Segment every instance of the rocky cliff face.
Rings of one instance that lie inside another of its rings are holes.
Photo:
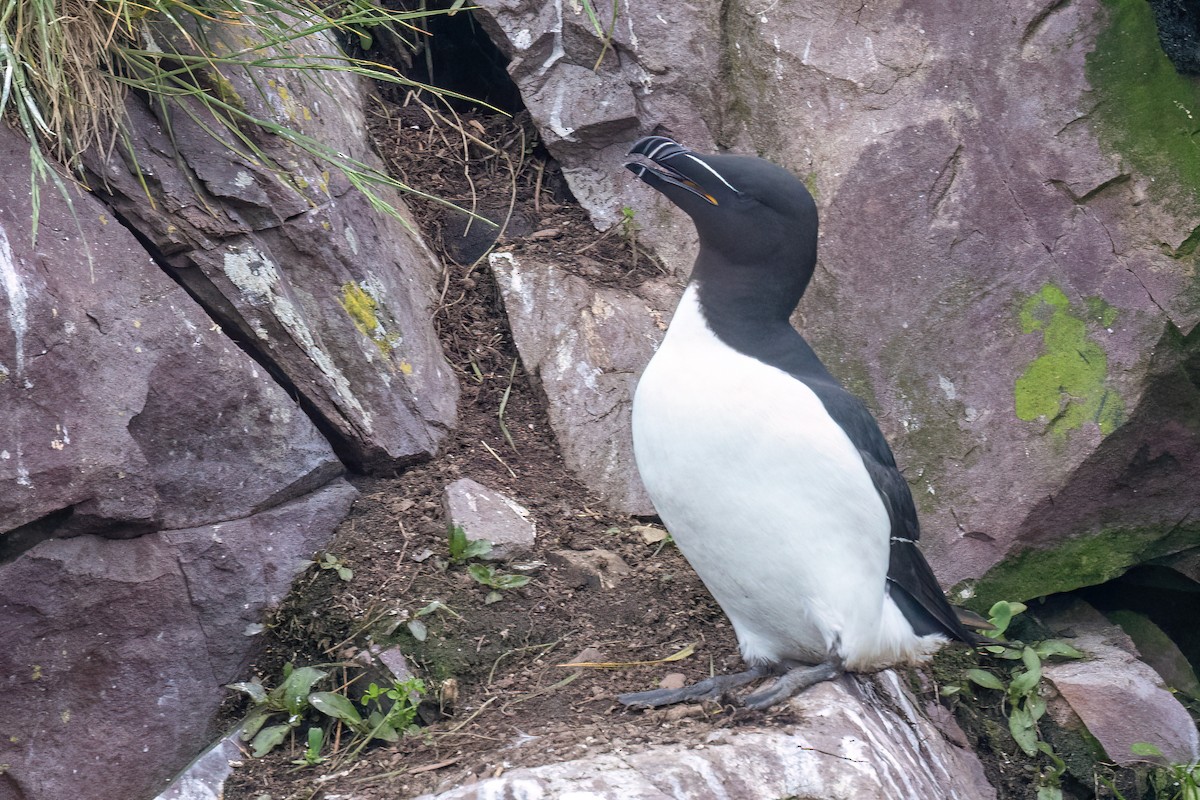
[[[1030,597],[1105,581],[1136,563],[1196,546],[1200,536],[1192,484],[1200,473],[1195,415],[1200,396],[1190,363],[1197,357],[1196,231],[1200,230],[1200,178],[1189,137],[1199,94],[1194,81],[1176,74],[1159,48],[1151,10],[1138,2],[1009,3],[950,10],[935,3],[707,4],[683,9],[668,5],[618,11],[611,48],[584,83],[589,103],[567,104],[574,75],[598,62],[601,44],[585,15],[564,4],[538,5],[483,1],[492,25],[513,59],[510,69],[578,196],[603,227],[632,207],[643,233],[682,280],[695,248],[689,222],[620,172],[621,149],[636,133],[667,132],[700,149],[720,147],[767,156],[803,177],[821,206],[822,232],[818,273],[795,319],[831,369],[875,409],[920,502],[927,551],[941,579],[965,601],[984,604],[1001,597]],[[642,319],[670,314],[670,303],[650,308],[631,297],[626,313]]]
[[[255,643],[261,615],[278,602],[348,511],[357,492],[340,478],[346,464],[359,470],[392,469],[434,454],[454,420],[458,387],[432,330],[429,309],[436,265],[403,221],[376,212],[348,183],[325,175],[316,158],[266,135],[262,152],[293,171],[288,183],[230,142],[223,148],[182,110],[161,118],[130,97],[132,156],[118,149],[109,157],[89,156],[96,194],[41,187],[40,227],[33,237],[28,145],[7,129],[0,130],[0,163],[5,199],[0,205],[0,405],[0,673],[6,699],[0,714],[0,798],[149,797],[207,742],[225,684],[240,677]],[[291,120],[338,151],[370,162],[359,82],[331,77],[323,88],[281,76],[264,94],[243,74],[232,73],[228,83],[262,119]],[[326,53],[328,42],[308,43]]]

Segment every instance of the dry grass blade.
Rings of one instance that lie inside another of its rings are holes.
[[[693,655],[695,651],[696,643],[690,643],[679,651],[662,659],[642,661],[620,662],[578,662],[558,664],[555,667],[568,668],[583,668],[614,669],[641,666],[649,666],[680,661]]]
[[[38,183],[50,180],[69,201],[67,186],[52,167],[53,162],[79,173],[83,153],[96,148],[107,154],[119,142],[127,142],[125,100],[131,87],[158,109],[176,108],[196,117],[199,108],[206,122],[200,126],[242,158],[268,166],[286,181],[290,173],[274,164],[244,130],[257,129],[280,137],[341,172],[380,211],[408,222],[377,190],[383,186],[443,203],[288,126],[249,112],[227,75],[244,73],[256,87],[255,74],[272,71],[292,74],[323,91],[322,73],[330,71],[355,74],[373,80],[421,87],[437,95],[470,100],[452,92],[431,89],[409,80],[390,67],[337,52],[316,52],[306,43],[334,32],[365,38],[372,28],[420,30],[412,23],[439,10],[394,11],[361,0],[331,5],[302,0],[215,0],[201,5],[179,0],[6,0],[0,8],[0,116],[9,117],[31,142],[35,234],[39,207]]]

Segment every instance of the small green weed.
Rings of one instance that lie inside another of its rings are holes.
[[[373,739],[394,742],[413,728],[418,704],[425,691],[424,683],[419,679],[412,678],[402,681],[397,681],[389,688],[383,689],[373,682],[362,696],[359,704],[364,709],[361,714],[356,704],[343,694],[332,692],[319,692],[311,695],[310,700],[314,708],[326,715],[340,721],[356,734],[357,746],[350,753],[350,757],[354,756]]]
[[[321,727],[314,726],[309,728],[307,736],[307,747],[301,758],[292,760],[292,763],[301,766],[316,766],[324,762],[326,759],[320,755],[324,742],[324,733]]]
[[[503,598],[502,591],[519,588],[528,584],[532,579],[528,576],[498,572],[494,566],[483,564],[473,564],[468,566],[468,573],[478,583],[493,590],[485,599],[485,604],[491,604],[497,602]]]
[[[342,581],[349,582],[353,577],[353,571],[348,567],[337,557],[329,553],[324,553],[315,563],[323,570],[331,570],[336,571],[337,575]]]
[[[264,756],[285,740],[301,723],[305,712],[310,708],[309,697],[312,686],[328,675],[325,671],[312,667],[293,668],[290,663],[284,666],[284,681],[268,692],[260,683],[244,682],[230,684],[228,688],[245,693],[255,706],[243,724],[242,738],[251,740],[252,755],[257,758]],[[265,723],[273,717],[286,712],[286,722],[265,727]]]
[[[449,529],[448,536],[448,545],[451,564],[461,564],[473,558],[478,558],[489,554],[493,547],[492,543],[485,540],[469,540],[462,526],[453,524]]]
[[[342,723],[354,733],[356,745],[346,757],[352,758],[374,739],[393,743],[413,728],[418,705],[425,691],[424,682],[415,678],[395,682],[390,688],[381,688],[373,682],[364,693],[358,706],[343,693],[326,691],[312,692],[312,687],[329,673],[314,667],[293,668],[291,664],[284,666],[284,681],[268,692],[260,683],[250,682],[230,684],[228,688],[247,694],[255,706],[243,724],[242,739],[251,739],[251,753],[257,759],[271,752],[300,727],[305,718],[315,712]],[[320,755],[326,738],[320,726],[311,726],[307,733],[307,748],[302,757],[291,762],[301,766],[314,766],[327,760]],[[266,726],[267,721],[279,714],[287,714],[283,722]]]
[[[1160,800],[1200,800],[1200,762],[1188,764],[1169,764],[1165,767],[1160,765],[1168,760],[1157,746],[1146,742],[1138,742],[1130,747],[1133,754],[1149,759],[1154,759],[1157,767],[1149,774],[1149,781],[1155,792],[1154,796]],[[1125,800],[1117,792],[1118,800]]]

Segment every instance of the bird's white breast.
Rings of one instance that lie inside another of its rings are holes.
[[[659,513],[681,549],[733,623],[745,658],[750,662],[823,661],[835,647],[849,668],[868,668],[920,656],[911,628],[884,593],[890,542],[890,520],[855,447],[806,384],[776,368],[733,350],[713,334],[702,316],[695,285],[688,286],[662,345],[640,379],[633,407],[633,435],[638,469]]]

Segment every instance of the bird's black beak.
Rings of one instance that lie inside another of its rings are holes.
[[[738,190],[715,169],[696,154],[672,139],[662,136],[648,136],[638,140],[629,151],[629,155],[634,157],[625,163],[625,167],[653,188],[670,196],[671,192],[667,187],[678,187],[714,205],[720,205],[719,197],[739,194]]]

